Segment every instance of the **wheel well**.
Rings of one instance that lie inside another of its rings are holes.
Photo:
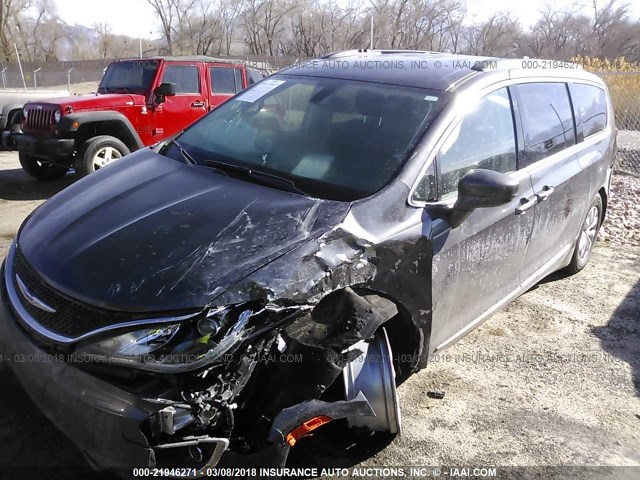
[[[601,220],[600,218],[601,223],[605,220],[608,203],[608,199],[607,195],[606,190],[603,186],[599,191],[598,193],[599,193],[602,199],[603,209],[602,207]]]
[[[138,149],[138,145],[134,137],[125,124],[117,121],[100,121],[83,124],[79,127],[77,135],[77,149],[87,140],[93,137],[101,135],[108,135],[119,139],[132,151]]]
[[[393,356],[394,366],[396,370],[396,383],[399,385],[405,381],[415,369],[419,361],[421,353],[420,348],[421,343],[420,338],[420,332],[408,311],[402,304],[402,303],[391,297],[374,291],[364,290],[356,290],[357,293],[364,297],[371,303],[375,303],[375,297],[394,304],[397,310],[396,314],[386,320],[382,325],[386,329]]]
[[[22,110],[23,109],[19,108],[18,109],[14,109],[10,111],[7,117],[7,119],[6,128],[7,128],[16,123],[18,123],[22,121]]]

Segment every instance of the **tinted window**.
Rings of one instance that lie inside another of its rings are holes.
[[[241,73],[239,69],[220,67],[211,67],[210,71],[211,75],[211,88],[214,93],[225,94],[234,94],[243,89],[242,88]]]
[[[569,86],[575,114],[576,122],[576,127],[579,141],[605,129],[607,121],[607,108],[606,95],[604,90],[594,86],[582,84],[570,84]]]
[[[217,159],[290,179],[299,188],[313,196],[341,200],[352,200],[370,195],[381,189],[396,175],[423,134],[449,98],[448,93],[424,89],[324,78],[279,75],[270,77],[226,102],[184,132],[178,141],[200,163],[204,164],[207,159]],[[166,152],[177,159],[182,157],[170,149]]]
[[[197,66],[168,65],[165,70],[162,81],[164,83],[176,83],[176,94],[195,93],[200,93],[198,70]]]
[[[506,87],[491,93],[483,98],[472,111],[470,111],[451,133],[438,153],[436,157],[440,171],[438,185],[438,195],[440,199],[454,196],[457,192],[458,181],[469,171],[476,168],[487,169],[507,173],[516,170],[516,147],[514,126],[510,99]],[[430,183],[430,179],[425,179],[420,186],[422,190],[421,195],[429,194],[425,191]]]
[[[531,84],[522,84],[512,87],[518,95],[518,105],[523,125],[525,149],[525,157],[522,168],[575,144],[575,138],[572,112],[567,91],[566,83],[533,83]]]
[[[109,66],[100,84],[98,91],[101,93],[117,93],[128,92],[143,93],[148,90],[155,76],[157,68],[157,61],[144,61],[114,62]]]

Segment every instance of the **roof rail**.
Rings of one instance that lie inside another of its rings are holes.
[[[332,58],[343,57],[364,53],[368,53],[369,50],[365,48],[366,49],[354,49],[341,51],[337,51],[326,54],[320,57],[320,59],[325,59]]]
[[[399,50],[389,49],[370,49],[364,48],[362,49],[356,49],[332,52],[324,55],[319,58],[321,59],[336,58],[352,56],[359,54],[373,53],[382,54],[438,54],[442,52],[418,50],[405,50],[397,49]]]
[[[409,54],[439,54],[443,52],[431,51],[420,50],[392,49],[386,49],[384,50],[377,50],[379,53],[384,54],[394,54],[398,53]]]

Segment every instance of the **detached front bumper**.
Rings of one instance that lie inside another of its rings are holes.
[[[2,271],[0,290],[0,350],[4,353],[3,357],[14,372],[25,390],[50,421],[76,444],[92,464],[112,468],[155,466],[155,455],[140,428],[142,422],[157,411],[159,407],[65,363],[51,358],[49,354],[37,346],[18,324],[13,312],[9,307]]]
[[[48,159],[52,159],[68,157],[73,154],[75,146],[75,139],[65,139],[50,137],[42,137],[30,134],[14,134],[12,138],[17,150],[26,154]]]

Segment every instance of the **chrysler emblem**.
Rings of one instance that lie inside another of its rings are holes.
[[[18,275],[16,275],[16,281],[19,288],[22,294],[27,301],[32,305],[40,309],[49,313],[56,313],[56,310],[48,305],[47,304],[31,294],[27,287]]]

